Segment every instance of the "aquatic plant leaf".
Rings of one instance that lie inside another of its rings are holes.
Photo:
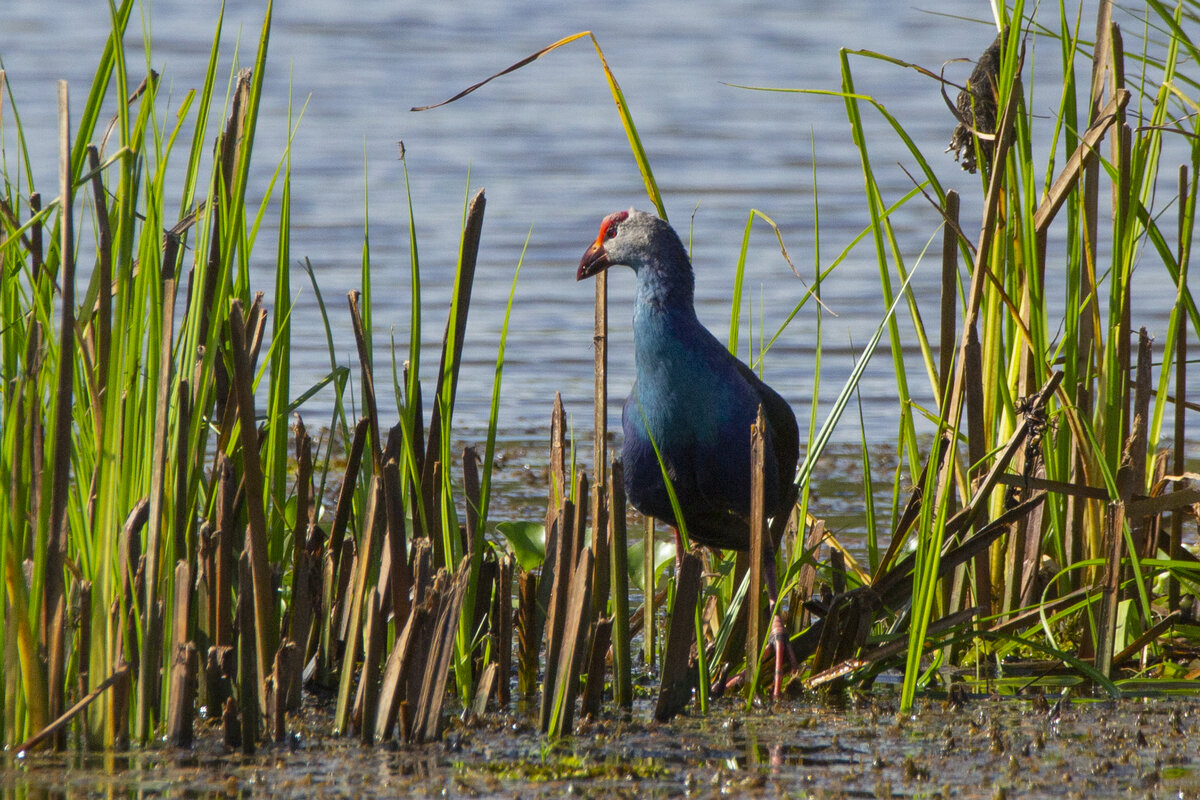
[[[628,546],[627,568],[631,583],[644,593],[646,592],[644,576],[645,548],[641,541]],[[673,563],[675,555],[675,546],[673,542],[665,540],[655,542],[654,551],[654,571],[656,583],[660,580],[668,564]]]
[[[539,568],[545,559],[545,543],[546,531],[545,524],[520,521],[507,521],[496,524],[497,529],[505,538],[523,570],[529,571]]]

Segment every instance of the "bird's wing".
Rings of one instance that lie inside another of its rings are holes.
[[[758,378],[750,368],[739,360],[733,359],[740,374],[758,394],[771,432],[771,442],[778,468],[779,484],[781,488],[794,480],[799,454],[799,431],[795,416],[790,406],[780,395]]]

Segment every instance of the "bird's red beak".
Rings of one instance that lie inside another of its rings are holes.
[[[577,273],[577,281],[594,276],[609,267],[611,263],[604,248],[603,241],[604,231],[602,230],[595,241],[587,250],[581,260]]]

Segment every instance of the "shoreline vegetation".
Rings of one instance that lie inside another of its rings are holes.
[[[421,327],[443,321],[421,305],[421,265],[409,195],[410,338],[386,352],[372,347],[371,254],[365,241],[361,286],[347,297],[357,348],[348,367],[333,346],[326,298],[304,256],[290,251],[292,150],[263,155],[255,141],[273,15],[269,2],[249,67],[234,69],[221,96],[219,19],[202,86],[185,94],[177,113],[162,113],[156,73],[141,78],[124,49],[134,0],[118,1],[92,86],[78,107],[59,83],[59,181],[46,196],[28,186],[32,172],[11,88],[0,72],[3,191],[0,197],[0,554],[4,584],[0,739],[8,751],[192,743],[201,707],[233,750],[282,740],[306,690],[334,695],[331,733],[371,743],[440,740],[451,706],[477,716],[524,700],[549,738],[570,734],[581,717],[628,714],[649,682],[655,720],[737,695],[746,709],[767,701],[771,670],[760,559],[698,550],[675,559],[649,523],[627,516],[620,472],[606,437],[607,282],[596,279],[596,422],[591,450],[569,436],[560,399],[549,424],[549,484],[545,520],[494,522],[491,513],[506,335],[522,263],[516,263],[497,352],[489,424],[482,446],[452,451],[458,376],[486,203],[483,192],[467,193],[454,285],[438,362],[421,364]],[[818,318],[815,374],[821,376],[820,291],[855,247],[872,249],[887,309],[827,418],[801,411],[800,501],[790,516],[754,526],[756,547],[775,537],[782,617],[800,666],[788,673],[788,695],[869,687],[884,670],[900,675],[900,711],[932,692],[1127,696],[1194,691],[1200,649],[1197,475],[1186,473],[1183,448],[1198,407],[1187,391],[1188,349],[1200,326],[1188,280],[1200,164],[1198,2],[1146,0],[1144,30],[1122,32],[1104,1],[1093,20],[1065,7],[1034,10],[1015,0],[969,86],[941,85],[959,152],[980,174],[982,220],[959,219],[959,197],[937,179],[952,163],[927,159],[880,99],[856,93],[853,66],[867,58],[943,80],[938,72],[874,52],[842,50],[839,89],[746,88],[841,101],[860,157],[870,224],[831,261],[816,253],[805,293],[781,327],[753,344],[740,343],[742,270],[755,222],[770,228],[785,259],[800,274],[770,216],[749,210],[731,305],[729,347],[757,368],[797,313]],[[861,446],[866,550],[851,553],[810,504],[808,479],[871,356],[891,353],[899,408],[891,507],[878,508],[865,435]],[[597,39],[586,31],[560,40],[446,102],[587,37],[594,46],[650,200],[664,219],[667,210],[623,93]],[[1166,331],[1134,330],[1130,296],[1136,269],[1166,269],[1176,290]],[[913,189],[887,197],[874,179],[869,114],[907,146]],[[1025,95],[1031,37],[1059,55],[1062,80],[1055,119],[1034,115]],[[290,375],[294,323],[325,327],[331,368],[315,386],[296,386]],[[891,212],[912,202],[932,210],[928,246],[914,264],[891,229]],[[295,264],[304,265],[322,317],[299,321],[290,312]],[[308,396],[330,387],[336,400],[318,443],[299,415]],[[942,297],[917,297],[907,289],[917,266],[940,255]],[[272,299],[252,286],[249,257],[266,250],[276,263]],[[251,186],[250,159],[277,158],[267,186]],[[927,379],[937,406],[913,403],[908,386]],[[1182,165],[1162,162],[1166,139],[1186,149]],[[1066,286],[1062,308],[1045,301],[1050,282]],[[86,283],[76,279],[81,254],[96,258]],[[902,342],[898,318],[908,314],[917,342]],[[258,237],[269,214],[277,223],[275,242]],[[917,421],[936,424],[933,440],[917,436]],[[901,351],[916,344],[920,370]]]

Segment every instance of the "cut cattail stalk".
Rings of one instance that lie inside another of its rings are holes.
[[[551,537],[557,535],[555,550],[555,564],[549,609],[547,613],[545,662],[542,701],[539,717],[539,728],[543,731],[549,731],[553,706],[553,689],[562,656],[563,631],[567,614],[567,607],[570,579],[572,572],[570,536],[562,531],[573,529],[574,505],[569,499],[564,499],[554,527],[550,532]]]
[[[230,326],[233,342],[234,380],[240,425],[245,497],[249,520],[247,531],[247,551],[252,580],[255,660],[257,667],[256,696],[264,699],[267,673],[276,646],[278,619],[274,612],[273,587],[267,552],[267,525],[263,499],[263,479],[254,406],[253,380],[247,344],[247,333],[240,300],[234,300],[230,316]]]
[[[507,707],[511,699],[511,676],[513,637],[513,615],[512,594],[515,559],[512,555],[506,555],[499,559],[497,580],[492,619],[492,631],[498,671],[496,696],[497,702],[501,707]]]
[[[240,702],[238,710],[241,724],[239,745],[244,755],[251,755],[255,752],[258,735],[258,726],[260,710],[259,687],[265,685],[256,679],[258,672],[256,665],[254,604],[253,599],[253,579],[251,574],[250,557],[247,549],[243,553],[239,561],[238,617],[240,630],[238,649],[238,683]]]
[[[129,678],[130,670],[128,666],[123,666],[105,680],[94,690],[84,697],[57,719],[41,730],[32,737],[19,745],[12,751],[18,754],[31,751],[48,738],[55,735],[64,730],[68,723],[86,709],[108,689],[120,685],[125,687],[123,691],[128,692],[127,682]]]
[[[611,617],[599,620],[595,623],[587,660],[587,674],[581,706],[581,716],[594,716],[599,715],[605,682],[605,669],[606,657],[610,647],[613,625]]]
[[[691,553],[685,553],[680,560],[680,569],[676,584],[675,602],[672,608],[668,628],[661,680],[654,716],[657,721],[664,722],[684,710],[690,701],[693,687],[689,676],[693,635],[695,631],[695,612],[700,586],[701,565],[699,559]]]
[[[586,650],[588,634],[588,619],[591,609],[591,580],[594,557],[590,548],[584,547],[570,580],[570,593],[566,603],[566,616],[556,674],[553,678],[553,682],[547,681],[548,702],[545,696],[542,702],[550,707],[548,722],[543,731],[551,736],[568,735],[573,731],[574,706],[578,691],[580,671]]]
[[[371,599],[368,595],[372,590],[368,585],[369,576],[378,551],[378,547],[385,524],[385,501],[383,494],[382,477],[376,476],[372,479],[355,571],[349,591],[348,623],[334,724],[336,733],[343,736],[349,733],[350,712],[352,708],[351,689],[353,685],[354,665],[363,647],[362,636],[366,608]]]
[[[540,638],[535,635],[537,615],[538,578],[536,574],[521,570],[518,575],[518,603],[517,626],[518,648],[518,694],[523,697],[530,697],[536,689],[536,683],[540,643]]]
[[[626,504],[623,483],[623,469],[620,460],[612,459],[608,485],[610,570],[613,613],[612,648],[613,652],[613,692],[616,705],[622,709],[629,710],[632,706],[631,653],[630,622],[629,617],[626,512]]]
[[[469,559],[464,558],[446,590],[440,593],[439,604],[433,624],[429,650],[421,676],[420,692],[413,710],[411,741],[418,743],[435,741],[440,737],[442,726],[441,710],[445,696],[446,676],[452,660],[454,643],[467,582],[470,575]]]
[[[189,747],[193,740],[193,726],[196,690],[196,671],[197,649],[191,641],[175,649],[174,663],[171,672],[171,684],[168,705],[168,742],[174,747]]]
[[[770,551],[766,539],[765,510],[765,417],[763,408],[760,404],[757,418],[751,428],[751,478],[750,543],[748,568],[750,577],[747,601],[749,608],[746,642],[746,661],[747,673],[750,679],[747,683],[748,691],[752,696],[756,689],[756,678],[759,673],[760,657],[768,627],[767,618],[762,609],[762,597],[764,586],[765,559]]]

